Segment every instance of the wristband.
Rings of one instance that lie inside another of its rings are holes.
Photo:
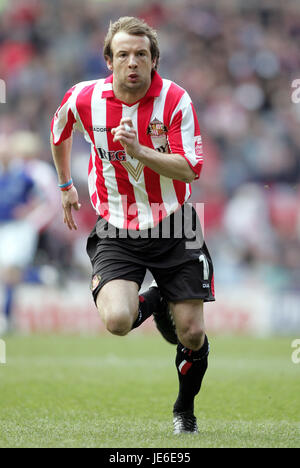
[[[67,183],[63,184],[59,184],[58,186],[60,189],[64,189],[68,188],[68,187],[73,185],[73,182],[72,177]]]
[[[72,185],[68,185],[68,186],[64,188],[60,188],[61,191],[68,191],[73,187],[73,183],[70,184]]]

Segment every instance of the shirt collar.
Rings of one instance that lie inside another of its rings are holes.
[[[142,99],[148,98],[151,97],[158,97],[160,94],[162,89],[163,83],[163,81],[159,74],[155,71],[154,70],[152,77],[150,86],[146,94]],[[106,78],[104,84],[102,92],[102,98],[115,98],[112,85],[113,83],[113,74],[112,74]]]

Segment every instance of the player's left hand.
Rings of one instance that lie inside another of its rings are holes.
[[[137,133],[133,126],[132,120],[129,118],[122,118],[119,126],[112,129],[111,132],[114,137],[113,140],[115,142],[119,141],[125,150],[127,154],[133,157],[137,157],[140,147],[140,145],[137,139]]]
[[[70,190],[61,192],[62,204],[64,215],[64,222],[67,226],[69,230],[77,230],[77,225],[73,217],[72,210],[75,209],[76,211],[80,211],[81,205],[79,202],[78,194],[76,189],[74,185]]]

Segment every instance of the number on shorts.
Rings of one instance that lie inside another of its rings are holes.
[[[205,255],[203,254],[202,253],[199,257],[199,262],[202,263],[203,263],[203,279],[208,281],[209,279],[209,264],[207,259]]]

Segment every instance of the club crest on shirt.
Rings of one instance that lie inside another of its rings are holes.
[[[166,134],[167,132],[167,128],[162,121],[161,123],[156,117],[149,125],[147,129],[147,134],[151,136],[152,137],[160,137]]]

